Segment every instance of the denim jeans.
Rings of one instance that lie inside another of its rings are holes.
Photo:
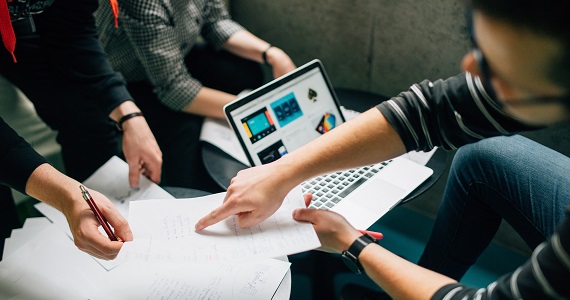
[[[570,203],[570,158],[524,137],[516,136],[491,138],[460,148],[453,161],[443,199],[430,237],[423,254],[417,264],[459,280],[489,244],[503,219],[513,227],[532,250],[551,235],[564,218],[564,210]]]

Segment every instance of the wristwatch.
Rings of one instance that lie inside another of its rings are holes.
[[[342,252],[342,260],[354,273],[359,274],[363,273],[364,269],[360,262],[359,263],[358,257],[364,248],[371,243],[375,243],[377,241],[373,237],[367,234],[365,234],[360,237],[356,239],[348,249]]]

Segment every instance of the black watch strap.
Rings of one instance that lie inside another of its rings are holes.
[[[363,273],[363,268],[361,264],[358,259],[360,254],[365,247],[371,243],[375,243],[377,241],[373,237],[365,233],[364,235],[356,239],[348,249],[342,253],[343,260],[351,270],[358,274]]]

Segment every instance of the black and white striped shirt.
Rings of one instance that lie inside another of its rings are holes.
[[[505,114],[498,103],[484,87],[479,78],[466,73],[444,80],[438,80],[434,82],[426,81],[411,86],[409,90],[381,103],[377,107],[397,131],[402,139],[408,151],[415,150],[430,151],[435,145],[450,150],[454,150],[465,144],[475,142],[488,137],[512,134],[523,130],[536,129],[523,124]]]
[[[172,110],[179,111],[186,107],[196,96],[202,87],[201,83],[190,75],[184,63],[184,57],[188,54],[200,35],[216,49],[220,49],[230,36],[243,28],[231,19],[222,0],[119,0],[119,27],[115,29],[112,11],[107,0],[100,0],[101,5],[96,15],[102,43],[114,69],[122,73],[128,82],[143,81],[151,83],[161,102]]]
[[[434,82],[426,81],[414,85],[407,91],[377,106],[399,134],[408,150],[429,150],[436,146],[446,149],[456,149],[465,144],[475,142],[488,137],[510,134],[525,130],[534,129],[511,118],[502,111],[500,106],[483,86],[479,78],[467,73],[444,80],[439,80]],[[550,239],[535,249],[530,260],[511,274],[506,275],[484,288],[479,289],[467,287],[460,284],[451,284],[440,289],[431,299],[439,299],[570,299],[570,207],[566,220]]]

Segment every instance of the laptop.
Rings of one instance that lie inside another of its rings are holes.
[[[318,60],[314,60],[285,75],[272,81],[226,105],[224,109],[227,120],[234,131],[251,165],[256,166],[272,162],[339,126],[346,121],[339,102],[322,63]],[[313,193],[313,198],[310,207],[335,211],[342,215],[356,228],[363,229],[370,227],[383,215],[395,206],[433,173],[431,169],[402,157],[364,167],[322,175],[303,182],[302,187],[304,193]]]

